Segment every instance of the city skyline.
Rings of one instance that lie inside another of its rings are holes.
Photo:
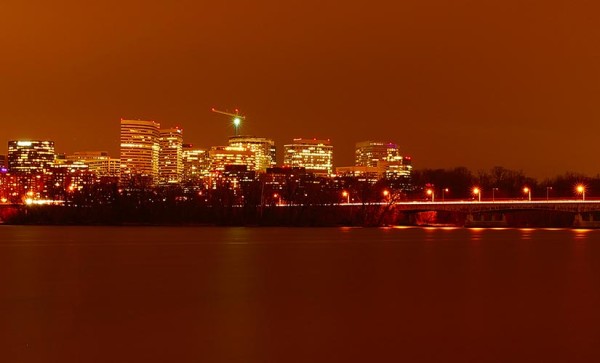
[[[220,115],[210,114],[210,108],[239,109],[247,118],[241,130],[245,134],[270,136],[279,146],[298,136],[331,138],[337,147],[339,165],[351,164],[353,142],[383,135],[396,142],[424,168],[444,168],[462,165],[474,170],[500,165],[539,177],[552,176],[567,171],[597,175],[595,135],[599,131],[600,108],[596,107],[600,93],[599,30],[594,17],[598,9],[594,3],[576,2],[566,7],[561,1],[497,1],[478,3],[461,1],[382,1],[373,6],[354,3],[326,4],[308,1],[286,5],[269,0],[251,4],[243,1],[203,4],[187,0],[173,4],[149,1],[141,8],[137,2],[109,0],[91,7],[72,0],[60,0],[59,4],[11,2],[2,6],[3,58],[0,63],[4,71],[0,93],[0,118],[3,128],[2,145],[10,139],[53,139],[66,153],[87,148],[118,153],[118,127],[112,121],[121,118],[152,119],[187,130],[189,143],[214,146],[234,132]],[[87,130],[94,137],[88,137],[79,130]]]
[[[299,137],[294,137],[289,140],[280,143],[273,141],[276,139],[263,135],[257,135],[244,133],[245,124],[244,120],[239,126],[240,131],[238,136],[235,136],[233,131],[235,127],[231,118],[227,118],[220,120],[231,133],[226,139],[213,145],[200,145],[189,142],[187,133],[182,142],[186,145],[191,146],[195,149],[204,149],[208,155],[211,148],[219,147],[226,144],[227,139],[244,138],[260,138],[272,140],[275,145],[279,145],[276,152],[277,165],[284,166],[285,154],[285,146]],[[347,145],[341,146],[336,145],[330,138],[325,139],[318,137],[308,138],[300,137],[300,139],[315,140],[326,140],[335,146],[335,156],[333,159],[333,172],[337,168],[350,167],[359,165],[356,155],[355,147],[362,143],[367,143],[375,141],[377,143],[394,145],[399,148],[399,143],[382,138],[377,138],[358,140],[351,144],[352,149],[348,155],[340,156],[339,149],[347,149]],[[74,150],[67,151],[59,145],[56,149],[56,155],[60,155],[73,156],[79,153],[83,153],[91,151],[98,152],[107,152],[111,159],[118,159],[122,152],[119,141],[115,150],[111,151],[115,147],[107,147],[95,149],[90,147]],[[586,174],[586,173],[575,171],[567,167],[552,174],[543,174],[540,176],[530,172],[526,169],[513,169],[520,170],[532,177],[540,179],[556,177],[566,173],[572,173],[586,175],[590,177],[600,175],[600,172]],[[160,128],[161,131],[168,129],[179,129],[181,132],[186,128],[180,127],[178,123],[168,123],[163,121],[149,120],[134,118],[127,119],[121,117],[121,121],[125,120],[147,122],[168,125]],[[457,167],[470,167],[464,163],[462,164],[458,162],[444,167],[435,165],[427,166],[428,162],[419,161],[417,169],[451,169]],[[56,144],[55,139],[46,137],[37,139],[31,138],[8,139],[6,145],[14,141],[50,141]],[[494,167],[506,167],[506,164],[488,164],[479,169],[471,169],[474,170],[487,170]],[[413,155],[409,153],[404,153],[401,146],[398,151],[412,163]],[[0,155],[7,157],[8,153],[8,147]],[[349,164],[340,164],[339,159],[349,161]],[[193,134],[191,138],[195,138]]]
[[[85,147],[80,150],[66,151],[59,146],[54,153],[57,155],[74,156],[91,152],[98,153],[106,153],[105,157],[127,159],[133,153],[135,158],[144,158],[143,154],[148,153],[147,158],[155,160],[157,169],[159,162],[159,149],[158,145],[163,136],[171,136],[175,133],[179,139],[179,144],[198,149],[203,149],[208,153],[216,148],[225,147],[225,141],[214,145],[196,145],[187,141],[187,133],[183,136],[184,129],[178,126],[164,126],[168,124],[153,120],[131,119],[120,118],[120,140],[118,149],[113,153],[109,151],[111,148],[104,147],[96,150],[90,147]],[[284,162],[290,154],[285,150],[289,147],[294,147],[296,143],[303,144],[326,144],[329,149],[328,174],[335,174],[335,167],[350,166],[362,166],[358,160],[356,154],[360,144],[371,143],[393,146],[397,161],[402,161],[401,151],[396,143],[389,140],[360,140],[353,143],[353,151],[351,157],[351,162],[347,165],[334,162],[339,156],[333,157],[333,145],[337,147],[330,139],[318,138],[296,137],[288,140],[277,149],[276,144],[269,136],[244,134],[243,132],[238,135],[232,135],[227,138],[230,147],[250,147],[257,155],[258,170],[264,171],[267,167],[280,166],[298,166],[290,159],[288,163]],[[132,138],[134,134],[126,131],[130,127],[141,127],[144,135],[154,133],[156,146],[147,141],[143,142],[147,147],[141,149],[136,147],[127,146],[136,141]],[[14,139],[8,140],[8,144],[19,142],[52,142],[54,151],[55,139],[46,137],[39,139]],[[266,142],[270,147],[263,151],[251,145]],[[259,161],[269,153],[270,160],[277,160],[273,165],[266,161]],[[155,169],[156,178],[159,179],[159,172]],[[406,155],[407,160],[411,160],[412,156]],[[153,153],[152,148],[157,148]],[[8,155],[8,153],[0,154],[1,155]],[[125,170],[130,167],[124,166]],[[229,120],[230,124],[234,120]],[[150,157],[152,153],[156,154]]]

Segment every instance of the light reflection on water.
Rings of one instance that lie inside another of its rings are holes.
[[[577,240],[585,239],[591,234],[592,230],[588,229],[573,229],[574,237]]]

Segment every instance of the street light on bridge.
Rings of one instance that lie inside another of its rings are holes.
[[[549,186],[547,187],[546,188],[546,199],[548,202],[549,198],[549,191],[553,189],[551,188],[553,187]]]
[[[578,186],[577,184],[576,190],[578,193],[582,195],[582,200],[585,201],[585,193],[586,189],[584,185],[583,184],[579,184]]]
[[[445,201],[445,195],[448,191],[449,193],[449,188],[443,188],[442,191],[442,201]]]
[[[433,189],[427,189],[426,192],[427,195],[431,196],[431,202],[434,202],[435,200],[435,194]]]
[[[492,202],[496,201],[495,200],[495,191],[498,191],[498,188],[496,187],[494,188],[492,188]]]
[[[478,187],[474,187],[472,191],[474,195],[476,195],[478,197],[478,201],[481,202],[481,189]]]
[[[528,187],[524,187],[523,192],[527,194],[528,194],[528,200],[531,201],[531,189]]]
[[[350,196],[349,192],[344,190],[341,195],[347,199],[347,204],[350,204]]]

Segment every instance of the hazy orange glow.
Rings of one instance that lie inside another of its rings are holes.
[[[63,1],[3,1],[0,13],[2,86],[0,90],[0,117],[3,128],[0,151],[4,155],[8,139],[52,139],[58,152],[105,150],[118,157],[120,117],[156,120],[166,125],[181,125],[185,141],[200,146],[222,145],[235,130],[229,118],[210,112],[213,106],[226,111],[242,110],[245,117],[238,132],[274,138],[282,161],[282,145],[297,137],[331,139],[335,147],[335,166],[352,165],[354,142],[371,139],[398,142],[403,155],[412,155],[415,167],[445,168],[463,165],[475,171],[501,165],[537,176],[553,176],[566,170],[597,175],[595,159],[600,113],[597,103],[600,81],[600,28],[597,24],[598,3],[593,1],[546,1],[382,0],[375,6],[354,0],[331,2],[315,1],[159,1],[107,0],[99,2]]]

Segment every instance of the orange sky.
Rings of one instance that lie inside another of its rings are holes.
[[[248,117],[241,132],[274,138],[279,147],[295,137],[330,137],[335,147],[335,165],[352,164],[354,142],[369,139],[399,142],[404,154],[411,155],[417,168],[464,166],[481,170],[497,165],[519,169],[535,176],[551,176],[569,170],[594,175],[599,174],[597,136],[600,130],[600,27],[597,22],[600,6],[596,1],[514,0],[492,1],[439,0],[355,1],[273,0],[187,1],[103,1],[96,4],[73,0],[39,1],[3,0],[0,4],[0,112],[2,153],[9,139],[38,138],[55,140],[58,151],[105,150],[118,157],[119,118],[149,119],[183,127],[186,141],[201,146],[224,144],[232,131],[225,119],[209,112],[211,107],[241,109]]]

